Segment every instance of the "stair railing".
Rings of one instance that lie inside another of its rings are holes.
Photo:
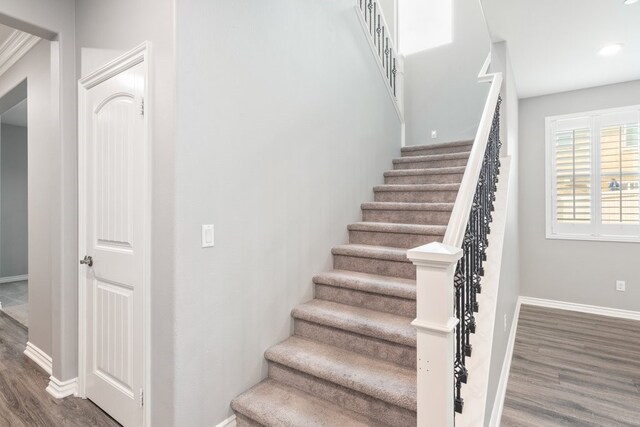
[[[383,12],[380,2],[377,0],[356,0],[357,2],[355,9],[365,35],[375,59],[401,123],[404,122],[403,95],[404,71],[404,58],[399,54]]]
[[[479,309],[475,294],[481,292],[480,278],[484,273],[482,265],[486,258],[486,251],[500,164],[500,116],[502,73],[488,73],[490,55],[485,62],[478,77],[478,82],[487,82],[491,85],[465,171],[444,238],[442,243],[433,243],[409,250],[406,256],[417,266],[417,318],[411,323],[417,328],[417,408],[418,426],[433,426],[454,427],[455,413],[463,410],[462,386],[472,374],[467,371],[466,360],[472,353],[471,336],[475,331],[475,314]]]

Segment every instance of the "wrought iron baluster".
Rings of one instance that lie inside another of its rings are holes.
[[[378,50],[378,57],[379,55],[380,57],[381,53],[380,39],[383,27],[382,26],[381,19],[381,15],[379,14],[378,13],[377,18],[378,24],[376,30],[376,35],[374,38],[374,42],[375,40]]]
[[[392,87],[394,96],[396,96],[396,75],[397,71],[396,64],[396,59],[394,56],[393,60],[392,79]]]
[[[457,264],[454,281],[455,291],[455,311],[459,322],[456,327],[454,375],[454,406],[456,412],[461,413],[464,406],[464,401],[462,397],[462,384],[467,382],[469,373],[466,367],[466,357],[470,357],[472,353],[472,346],[470,340],[470,335],[475,332],[476,324],[474,313],[478,312],[479,306],[476,295],[481,292],[481,278],[484,274],[483,264],[486,260],[486,253],[489,243],[488,238],[496,194],[500,164],[500,149],[502,144],[500,140],[499,129],[501,99],[499,96],[494,115],[492,125],[487,144],[462,245],[463,255]],[[395,90],[395,58],[393,58],[392,85]]]
[[[368,19],[369,27],[369,31],[370,35],[373,35],[372,23],[372,19],[373,5],[373,0],[369,0],[368,8],[369,14],[369,21]]]

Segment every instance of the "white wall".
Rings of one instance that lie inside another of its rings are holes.
[[[391,35],[391,37],[397,49],[398,43],[397,31],[398,27],[397,24],[398,14],[398,4],[399,0],[379,0],[386,22],[389,27],[387,33]]]
[[[624,243],[554,240],[545,238],[545,117],[579,112],[638,104],[640,97],[640,80],[630,82],[525,99],[520,101],[520,203],[521,271],[522,295],[526,296],[622,309],[640,311],[640,276],[637,265],[640,258],[640,243]],[[627,291],[623,293],[615,290],[616,279],[626,280]]]
[[[405,101],[406,145],[417,145],[474,138],[489,88],[488,84],[478,84],[477,76],[489,52],[491,43],[482,13],[479,0],[453,0],[453,43],[406,56],[405,65]],[[438,135],[437,139],[431,139],[431,130],[437,130]]]
[[[27,117],[30,128],[27,147],[28,157],[28,244],[29,286],[29,341],[48,354],[52,354],[52,314],[51,297],[53,284],[52,265],[55,261],[52,254],[51,212],[55,204],[52,188],[55,182],[55,166],[51,161],[56,149],[51,140],[52,129],[50,109],[52,88],[50,78],[50,47],[48,41],[41,41],[0,77],[0,98],[26,79],[29,98]],[[1,254],[5,255],[4,247]]]
[[[150,76],[150,94],[145,106],[152,126],[151,142],[152,160],[152,229],[151,314],[152,320],[151,341],[151,390],[145,390],[146,401],[151,403],[151,426],[173,425],[174,325],[174,277],[173,273],[174,235],[174,143],[175,101],[174,0],[114,0],[107,2],[100,0],[82,0],[77,3],[76,15],[78,68],[78,76],[84,76],[105,64],[112,59],[146,41],[151,42]]]
[[[178,96],[176,317],[176,425],[193,426],[215,425],[230,415],[230,400],[266,376],[265,350],[291,334],[290,309],[313,297],[312,275],[332,267],[330,247],[347,241],[346,224],[360,220],[360,203],[372,199],[372,185],[382,183],[383,173],[400,150],[400,124],[355,13],[353,1],[303,2],[294,0],[213,2],[204,0],[177,3]],[[201,224],[215,223],[215,248],[200,248]]]
[[[0,277],[10,277],[28,274],[28,246],[27,242],[28,232],[28,214],[27,209],[28,203],[27,178],[27,128],[25,127],[2,124],[0,131]]]

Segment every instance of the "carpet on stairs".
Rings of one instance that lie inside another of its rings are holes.
[[[333,247],[334,270],[319,274],[313,278],[316,298],[293,309],[294,335],[268,349],[264,354],[268,364],[268,377],[233,400],[231,406],[236,413],[238,426],[416,426],[416,331],[410,324],[416,314],[415,266],[405,257],[407,249],[443,239],[471,149],[472,140],[448,143],[402,148],[402,157],[393,160],[393,170],[384,173],[385,184],[374,187],[374,201],[361,204],[362,222],[347,225],[350,243]]]

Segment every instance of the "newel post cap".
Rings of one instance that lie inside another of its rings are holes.
[[[433,242],[407,251],[407,258],[413,262],[417,266],[428,266],[445,268],[457,262],[462,257],[463,253],[462,249],[436,242]]]

